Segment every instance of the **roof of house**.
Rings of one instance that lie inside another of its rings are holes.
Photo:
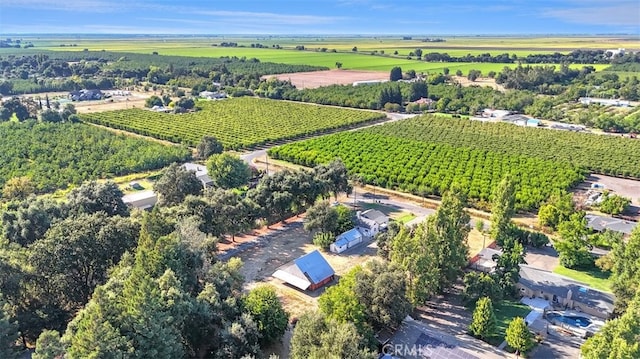
[[[589,214],[585,216],[588,222],[587,226],[592,229],[596,231],[600,231],[609,230],[622,233],[629,235],[634,229],[638,224],[638,222],[629,221],[621,219],[603,216]]]
[[[128,194],[123,196],[122,199],[124,203],[130,203],[153,198],[157,197],[153,190],[144,190],[146,191],[141,191]]]
[[[276,271],[273,275],[274,277],[284,281],[302,290],[306,290],[310,287],[312,283],[306,277],[295,264],[296,263],[292,263],[287,265]]]
[[[338,236],[336,242],[340,241],[338,240],[343,240],[347,243],[354,241],[360,240],[362,238],[362,234],[357,228],[353,228],[343,233]]]
[[[518,114],[511,114],[513,115],[509,115],[503,116],[502,120],[505,121],[510,122],[525,121],[525,122],[529,120],[530,118],[524,115]]]
[[[194,163],[187,163],[183,164],[183,166],[187,171],[191,171],[195,172],[197,178],[203,175],[207,175],[207,170],[206,166]]]
[[[491,248],[483,248],[477,255],[478,259],[475,261],[474,265],[477,267],[481,267],[486,268],[490,270],[496,267],[496,261],[492,260],[494,255],[502,255],[502,251]]]
[[[374,209],[370,209],[361,213],[361,217],[371,220],[372,220],[379,224],[387,223],[389,219],[385,214],[380,211]]]
[[[306,290],[312,284],[319,283],[335,274],[333,269],[319,251],[315,250],[293,261],[293,262],[282,267],[273,274],[273,276],[301,289]]]
[[[614,297],[612,294],[604,293],[589,287],[585,284],[578,282],[566,277],[526,265],[520,265],[520,284],[533,290],[540,291],[561,297],[566,298],[571,290],[571,299],[578,302],[583,303],[591,307],[596,308],[605,313],[612,313],[614,305]]]
[[[418,320],[407,317],[390,339],[391,344],[388,348],[390,349],[392,358],[404,357],[413,358],[454,359],[478,359],[478,357],[468,351],[476,345],[477,339],[459,340],[454,336],[447,333],[436,330],[427,326]],[[483,350],[482,358],[503,358],[504,356],[498,355],[492,350]]]

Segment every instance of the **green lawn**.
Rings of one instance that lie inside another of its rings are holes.
[[[405,212],[398,208],[377,203],[371,203],[369,198],[365,198],[361,197],[361,191],[357,192],[358,196],[357,200],[361,210],[375,209],[381,212],[390,217],[397,217],[402,216]]]
[[[391,218],[398,222],[402,224],[405,224],[417,217],[413,213],[407,212],[402,212],[394,218]]]
[[[494,303],[494,309],[497,325],[496,334],[486,341],[490,344],[496,346],[500,345],[504,340],[506,329],[513,318],[518,317],[524,318],[533,310],[528,306],[518,302],[506,301],[506,300],[498,303]]]
[[[554,269],[553,272],[570,278],[580,282],[584,283],[593,288],[599,290],[606,292],[611,292],[611,280],[609,279],[610,273],[602,272],[599,268],[595,268],[591,270],[580,271],[566,268],[560,265]]]

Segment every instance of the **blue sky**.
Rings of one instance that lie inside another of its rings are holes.
[[[640,0],[477,0],[473,1],[451,0],[447,1],[419,0],[390,1],[384,0],[251,0],[183,0],[161,1],[139,0],[0,0],[0,33],[27,33],[190,34],[583,34],[626,33],[640,35]]]

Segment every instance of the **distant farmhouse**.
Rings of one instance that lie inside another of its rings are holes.
[[[524,115],[518,114],[513,114],[502,117],[502,121],[516,125],[525,127],[539,127],[541,124],[540,120],[535,119]]]
[[[313,291],[329,283],[334,280],[335,274],[333,269],[319,251],[315,250],[297,259],[290,263],[283,266],[274,273],[273,276],[299,289]]]
[[[215,100],[221,99],[225,99],[227,98],[227,94],[223,92],[215,91],[217,92],[207,91],[203,91],[199,93],[199,97],[206,99]]]
[[[213,186],[213,180],[208,176],[208,172],[206,166],[198,164],[192,163],[186,163],[182,166],[185,170],[194,172],[196,176],[201,182],[204,188],[208,188]]]
[[[615,99],[594,98],[590,97],[579,97],[579,102],[584,105],[597,104],[605,106],[622,107],[630,107],[631,105],[630,101]]]
[[[368,237],[373,237],[379,233],[387,228],[389,221],[389,217],[377,210],[373,209],[371,209],[361,212],[357,212],[357,220],[359,224],[363,229],[363,234]]]
[[[79,91],[73,91],[69,93],[68,98],[73,101],[80,101],[99,100],[104,97],[103,93],[98,89],[86,90],[88,89],[84,89]]]
[[[371,85],[376,84],[387,82],[389,80],[364,80],[362,81],[357,81],[353,82],[353,86],[367,85]]]
[[[622,56],[626,53],[626,49],[624,48],[619,48],[617,49],[610,49],[605,51],[605,56],[611,57]]]
[[[488,108],[483,110],[482,117],[485,118],[494,118],[499,119],[497,118],[502,118],[512,113],[511,112],[511,111],[506,110],[492,109],[488,109]]]

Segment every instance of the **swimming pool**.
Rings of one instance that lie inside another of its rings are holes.
[[[557,313],[547,313],[547,319],[552,322],[555,320],[572,326],[581,328],[585,328],[591,325],[592,323],[590,319],[580,316],[567,316]]]

